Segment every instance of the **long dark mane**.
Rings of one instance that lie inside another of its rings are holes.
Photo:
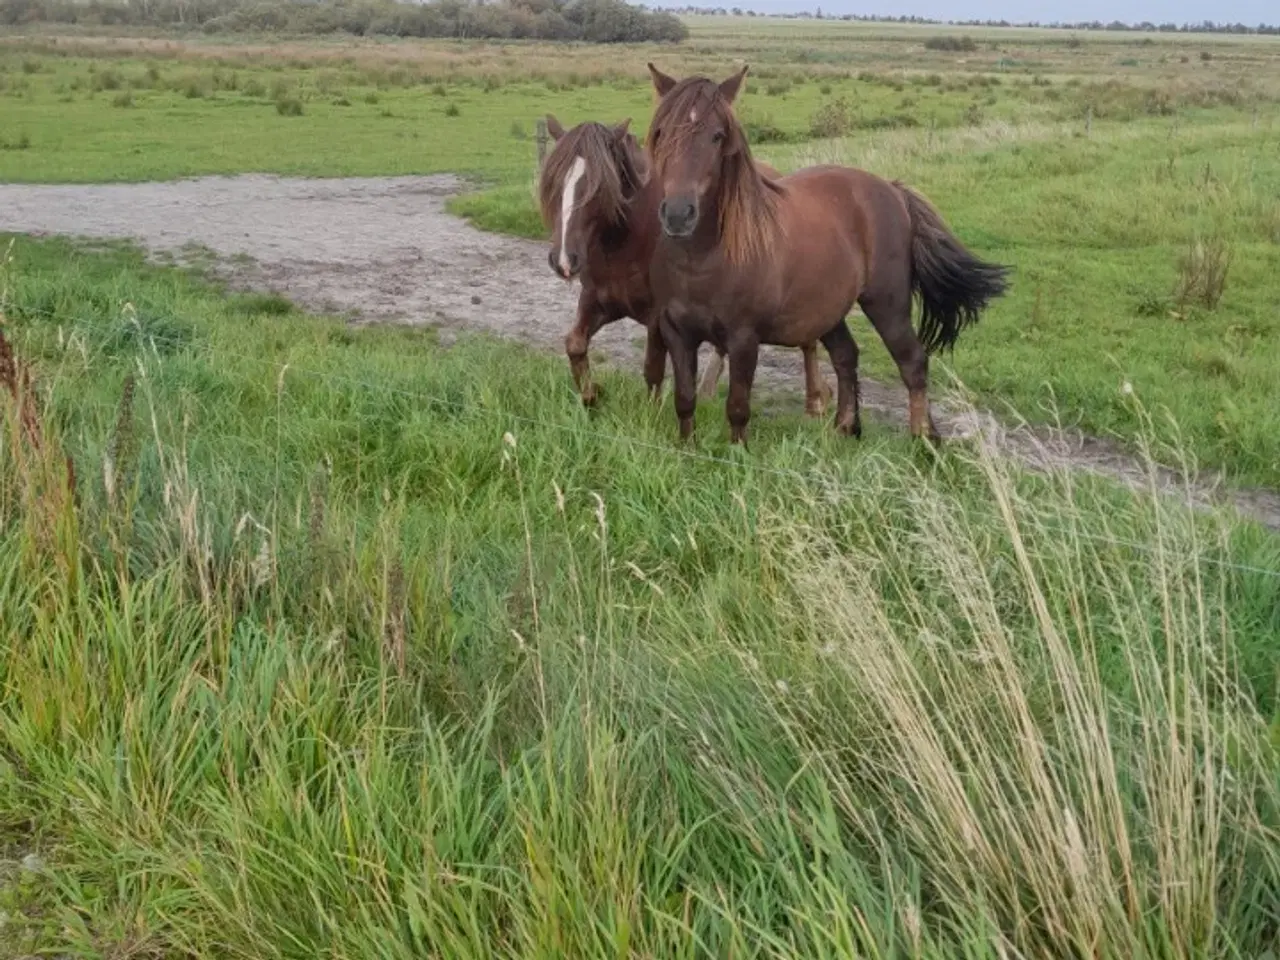
[[[656,168],[660,170],[676,155],[690,148],[692,137],[714,119],[725,125],[728,137],[716,201],[718,209],[720,240],[728,260],[736,264],[746,263],[764,255],[775,241],[780,227],[777,202],[784,189],[780,184],[761,175],[754,164],[745,132],[717,83],[707,78],[694,76],[680,81],[660,100],[650,127],[649,142]]]
[[[577,204],[580,208],[595,200],[599,205],[600,214],[611,224],[620,224],[625,218],[627,204],[647,179],[642,153],[633,135],[628,132],[619,140],[614,129],[590,120],[581,124],[564,134],[544,162],[538,184],[538,198],[544,225],[550,228],[559,212],[563,185],[576,159],[581,157],[585,164],[585,172],[577,193]]]

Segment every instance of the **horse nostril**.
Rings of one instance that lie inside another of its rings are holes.
[[[666,200],[664,199],[660,204],[659,212],[660,216],[665,220],[668,216],[668,205]]]
[[[567,254],[567,258],[571,272],[575,273],[578,271],[580,259],[577,253],[571,252]]]
[[[695,217],[696,212],[694,204],[690,203],[686,203],[682,211],[682,219],[687,222]]]

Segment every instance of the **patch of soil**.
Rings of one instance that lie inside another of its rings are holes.
[[[446,334],[451,330],[482,330],[559,353],[575,310],[577,289],[556,278],[548,268],[546,244],[484,233],[446,212],[445,201],[466,186],[464,180],[448,175],[391,178],[291,179],[260,174],[154,183],[106,185],[0,185],[0,231],[136,240],[154,252],[182,258],[200,247],[217,255],[214,269],[234,286],[277,292],[312,310],[349,315],[355,321],[390,321],[431,326]],[[1111,442],[1070,432],[1027,427],[1009,428],[990,416],[951,411],[935,403],[935,418],[943,435],[968,437],[979,431],[996,440],[999,449],[1036,469],[1069,467],[1096,472],[1137,488],[1149,488],[1152,480],[1143,464]],[[799,410],[803,399],[803,375],[799,350],[764,347],[756,382],[775,403]],[[1188,494],[1196,505],[1231,502],[1243,515],[1280,530],[1280,494],[1268,490],[1226,491],[1216,477],[1204,477]],[[639,372],[643,345],[643,328],[625,320],[603,330],[593,341],[595,355]],[[905,428],[906,396],[901,386],[862,381],[863,410]],[[1162,471],[1155,481],[1165,489],[1187,495],[1174,471]]]

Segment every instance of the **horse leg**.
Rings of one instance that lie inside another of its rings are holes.
[[[590,407],[598,400],[599,389],[591,379],[588,352],[590,340],[608,321],[608,316],[584,288],[580,295],[576,322],[566,335],[565,347],[574,381],[584,405]]]
[[[861,303],[862,309],[878,332],[898,367],[909,396],[909,431],[913,437],[924,437],[936,443],[940,437],[931,415],[928,397],[928,356],[917,336],[911,322],[910,297],[908,293],[866,299]]]
[[[700,385],[699,394],[702,398],[707,399],[714,397],[722,371],[726,352],[720,347],[716,346]]]
[[[646,323],[646,345],[643,369],[651,401],[660,402],[667,357],[667,348],[659,327],[658,317],[651,317]]]
[[[696,407],[697,351],[698,344],[690,339],[673,325],[667,312],[663,311],[660,321],[660,332],[671,357],[674,383],[674,405],[679,424],[681,440],[687,440],[693,433]]]
[[[837,408],[835,425],[839,434],[860,438],[862,433],[859,404],[858,373],[858,347],[845,321],[841,319],[835,327],[821,338],[827,350],[837,377]]]
[[[820,418],[831,398],[831,390],[820,369],[816,341],[801,346],[803,356],[805,376],[806,402],[805,407],[806,415]]]
[[[741,443],[746,446],[747,427],[750,416],[750,398],[758,360],[759,343],[755,336],[745,336],[732,344],[729,352],[730,380],[729,394],[726,406],[726,414],[730,425],[731,443]]]

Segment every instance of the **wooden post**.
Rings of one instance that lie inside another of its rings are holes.
[[[1086,138],[1091,137],[1091,131],[1093,112],[1092,104],[1088,104],[1086,108],[1085,129]]]
[[[546,119],[542,118],[538,118],[536,122],[536,129],[537,160],[538,168],[540,171],[546,159],[549,136]]]
[[[1252,130],[1257,130],[1259,117],[1259,104],[1255,101],[1253,105],[1252,114]]]

